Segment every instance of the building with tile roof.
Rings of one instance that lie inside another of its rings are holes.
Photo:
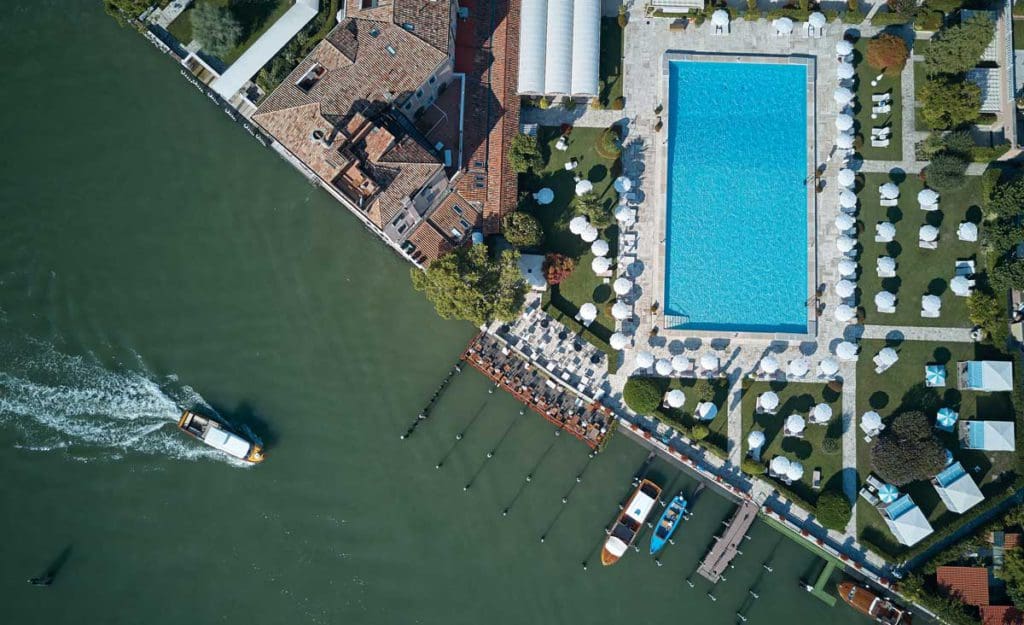
[[[989,602],[989,572],[987,568],[981,567],[951,566],[939,566],[936,571],[936,584],[942,592],[949,596],[955,597],[966,604],[974,606],[987,606]]]
[[[987,605],[980,608],[981,625],[1024,625],[1024,614],[1016,608],[1012,606],[995,606]]]

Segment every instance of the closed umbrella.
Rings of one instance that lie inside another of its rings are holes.
[[[843,277],[851,278],[855,276],[857,272],[857,263],[851,259],[843,258],[837,265],[838,273]]]
[[[609,338],[609,343],[612,348],[616,350],[621,350],[625,348],[628,344],[628,337],[624,334],[620,332],[614,332]]]
[[[675,408],[679,408],[683,406],[685,402],[685,395],[680,389],[674,389],[666,393],[665,400],[669,407]]]
[[[885,347],[880,350],[877,356],[878,361],[886,366],[890,366],[894,364],[898,361],[898,353],[891,347]]]
[[[855,75],[855,70],[853,65],[844,61],[837,66],[837,78],[841,80],[847,80],[852,79]]]
[[[837,180],[840,185],[852,188],[855,184],[856,176],[853,170],[846,168],[842,168],[837,175]],[[851,121],[852,117],[850,117]]]
[[[876,224],[876,233],[880,238],[887,239],[891,239],[895,237],[896,231],[895,225],[891,222],[886,221]]]
[[[582,319],[588,321],[592,321],[596,318],[598,313],[597,308],[593,303],[586,302],[582,305],[579,310],[579,314]]]
[[[777,475],[786,475],[790,467],[790,461],[783,456],[775,456],[770,463],[771,472]]]
[[[838,360],[833,357],[829,356],[822,359],[819,364],[819,369],[822,374],[829,377],[837,374],[840,366]]]
[[[598,239],[592,243],[591,248],[591,252],[596,256],[606,256],[609,252],[609,245],[606,241],[602,239]]]
[[[899,196],[899,191],[898,186],[891,182],[882,184],[879,191],[882,198],[887,199],[897,199]]]
[[[795,413],[788,416],[785,425],[785,431],[789,434],[796,435],[804,431],[806,424],[805,419],[800,415]]]
[[[876,411],[868,411],[863,414],[861,419],[860,426],[863,431],[870,434],[879,430],[882,428],[882,423],[881,416]]]
[[[843,279],[835,284],[835,291],[838,296],[842,298],[848,298],[854,295],[856,288],[855,284],[851,281],[846,279]]]
[[[662,376],[667,376],[672,373],[672,369],[670,361],[666,359],[662,358],[657,360],[655,364],[655,369],[658,374]]]
[[[851,130],[854,125],[854,119],[851,115],[844,113],[840,113],[836,118],[835,123],[836,129],[842,132]]]
[[[843,189],[839,194],[839,203],[842,208],[855,208],[857,204],[857,197],[855,193],[848,189]]]
[[[939,232],[937,228],[927,224],[920,227],[919,232],[919,236],[920,240],[928,242],[934,241],[938,238]]]
[[[589,224],[587,217],[580,215],[571,219],[569,223],[569,229],[572,234],[579,235],[586,229]]]
[[[937,423],[944,428],[951,429],[958,419],[958,413],[950,408],[948,407],[943,407],[938,410],[937,415]]]
[[[814,423],[819,424],[827,423],[833,417],[833,410],[827,403],[818,403],[813,409],[811,413],[811,419]],[[836,364],[838,368],[838,363],[836,363]]]
[[[671,363],[673,370],[677,372],[682,372],[687,371],[690,367],[690,360],[685,356],[681,354],[673,356]]]
[[[766,410],[773,410],[779,406],[779,397],[774,391],[767,391],[759,396],[758,401],[760,407]]]
[[[650,368],[654,363],[654,355],[648,351],[639,351],[635,357],[635,363],[638,368],[644,368],[642,369]]]
[[[894,258],[888,256],[884,256],[877,259],[876,263],[878,271],[882,273],[890,273],[896,271],[896,262]]]
[[[960,240],[971,242],[977,241],[978,237],[978,230],[977,225],[972,222],[965,221],[960,223],[957,231],[957,235]]]
[[[846,56],[852,54],[854,48],[852,43],[844,39],[837,42],[835,48],[836,54],[840,56]]]
[[[806,358],[798,358],[791,361],[788,366],[788,371],[791,376],[796,377],[803,377],[810,371],[810,361]]]
[[[971,289],[969,280],[964,276],[960,275],[952,278],[950,282],[950,287],[953,293],[959,296],[966,296],[970,294]]]
[[[546,187],[539,190],[534,196],[534,197],[538,204],[545,205],[549,204],[553,201],[554,197],[554,193],[552,189]]]
[[[752,450],[760,448],[765,443],[765,436],[763,431],[757,430],[749,432],[747,439],[748,448]]]
[[[931,294],[922,296],[922,309],[926,311],[933,312],[939,311],[941,307],[941,300],[938,296]]]
[[[575,192],[577,196],[581,196],[592,191],[593,189],[593,184],[589,180],[585,179],[578,182],[575,187]]]
[[[859,349],[857,345],[849,341],[841,341],[836,347],[836,356],[842,360],[847,361],[855,360],[857,357]]]
[[[882,502],[887,504],[895,502],[899,497],[899,492],[898,488],[891,484],[885,483],[878,490],[878,497]]]
[[[717,9],[712,15],[711,20],[713,25],[723,27],[727,26],[729,23],[729,15],[727,11],[721,9]]]
[[[597,228],[592,225],[588,224],[580,235],[581,238],[584,242],[591,243],[597,240],[599,234]]]
[[[804,474],[804,469],[802,464],[798,461],[792,460],[794,461],[790,461],[790,465],[786,473],[787,480],[796,481],[801,479]]]
[[[939,195],[935,190],[928,188],[920,190],[917,196],[918,202],[923,206],[929,206],[937,204],[939,200]]]
[[[808,23],[813,27],[817,29],[824,28],[827,22],[826,16],[822,13],[817,10],[809,15],[808,19]]]
[[[700,361],[701,368],[708,371],[714,371],[718,369],[719,365],[719,359],[715,354],[707,353],[701,356]]]
[[[717,406],[711,402],[701,402],[697,407],[695,414],[697,418],[703,421],[709,421],[714,419],[717,414],[718,410]]]
[[[606,257],[596,257],[592,260],[591,267],[593,272],[598,275],[603,274],[609,271],[612,262]]]
[[[843,323],[846,323],[853,319],[856,315],[855,309],[846,304],[840,304],[834,308],[834,315],[837,320]]]
[[[837,135],[836,140],[836,147],[840,149],[844,149],[848,150],[853,148],[855,143],[854,138],[852,134],[848,132],[844,132]]]
[[[844,87],[839,87],[835,89],[833,94],[835,102],[841,105],[849,104],[854,98],[852,91]]]
[[[624,295],[628,293],[632,290],[632,283],[626,278],[620,276],[613,284],[613,288],[614,292],[618,295]]]
[[[781,17],[776,19],[773,23],[778,33],[783,34],[789,34],[793,31],[794,25],[793,20],[787,17]]]
[[[630,318],[632,315],[632,310],[628,305],[620,301],[615,303],[612,307],[611,313],[614,318],[618,320],[624,320]]]
[[[836,243],[837,249],[842,253],[848,253],[854,249],[856,245],[856,240],[850,237],[844,235],[837,238]]]
[[[874,296],[875,303],[877,308],[893,308],[896,304],[896,295],[888,291],[881,291]]]
[[[846,213],[839,213],[834,221],[835,225],[840,232],[844,232],[853,228],[857,221],[850,215]]]
[[[772,374],[779,370],[780,364],[778,360],[775,356],[768,354],[762,358],[759,365],[762,372],[766,374]]]

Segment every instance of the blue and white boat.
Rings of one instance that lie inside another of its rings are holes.
[[[650,554],[654,555],[664,548],[671,538],[678,525],[683,519],[687,510],[687,501],[681,493],[673,498],[662,514],[656,527],[651,537],[650,550]]]

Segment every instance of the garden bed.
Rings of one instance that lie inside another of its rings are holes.
[[[869,38],[864,37],[855,44],[854,61],[857,73],[857,80],[855,117],[857,124],[857,134],[863,138],[863,145],[857,150],[865,159],[872,160],[900,161],[903,157],[901,144],[902,128],[902,110],[901,79],[900,75],[883,77],[876,86],[871,86],[871,82],[881,71],[869,66],[866,60],[866,51]],[[891,112],[876,119],[871,119],[872,94],[890,92],[892,96]],[[892,134],[889,147],[872,147],[870,143],[871,129],[876,126],[892,126]]]

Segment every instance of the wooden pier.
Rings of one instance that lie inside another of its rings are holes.
[[[739,552],[738,548],[757,516],[760,507],[751,500],[744,500],[728,523],[724,534],[720,537],[716,537],[716,541],[698,568],[698,573],[713,583],[717,583],[732,561]]]

